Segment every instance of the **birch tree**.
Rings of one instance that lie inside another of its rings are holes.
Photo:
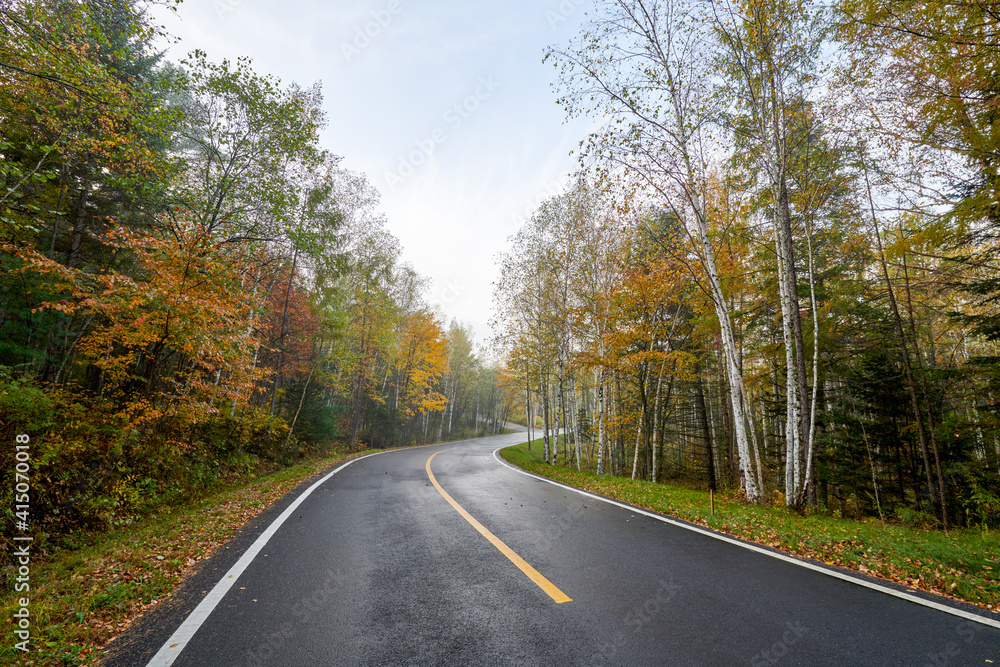
[[[720,111],[710,77],[713,47],[709,18],[701,13],[697,5],[679,0],[611,0],[599,3],[596,17],[569,49],[551,49],[545,58],[553,58],[559,68],[560,100],[569,116],[593,115],[610,119],[607,125],[585,143],[586,154],[599,160],[605,169],[624,168],[655,195],[659,204],[681,219],[702,269],[719,322],[742,480],[748,499],[760,499],[760,485],[750,452],[751,427],[742,371],[728,303],[719,275],[704,202],[708,165],[719,146],[713,142],[712,126]]]

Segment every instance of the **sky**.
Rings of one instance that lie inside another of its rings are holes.
[[[447,0],[284,0],[186,0],[174,14],[155,9],[152,16],[180,41],[170,46],[166,58],[175,61],[196,48],[206,52],[210,60],[251,57],[255,71],[306,86],[321,81],[329,124],[322,137],[323,147],[342,157],[341,167],[362,172],[382,194],[381,205],[390,231],[402,242],[402,259],[432,281],[425,298],[445,315],[471,327],[480,345],[489,341],[492,284],[499,274],[496,258],[508,248],[508,240],[543,199],[559,192],[579,163],[575,151],[593,123],[579,118],[568,122],[551,86],[557,75],[553,62],[541,63],[547,46],[563,47],[578,33],[591,0],[517,0],[502,2]]]

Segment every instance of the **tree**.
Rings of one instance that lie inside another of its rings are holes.
[[[0,114],[9,119],[0,136],[4,190],[0,204],[0,226],[4,231],[4,265],[14,269],[44,257],[51,262],[60,262],[76,272],[99,273],[115,263],[100,243],[111,219],[134,228],[146,228],[154,224],[157,202],[174,170],[165,148],[165,139],[178,114],[158,103],[161,87],[149,67],[138,67],[127,77],[122,71],[137,62],[137,52],[149,45],[153,31],[129,2],[113,3],[119,14],[114,30],[90,4],[72,4],[59,7],[40,2],[19,2],[0,9],[0,68],[5,78],[0,91]],[[83,331],[63,314],[20,309],[11,301],[2,307],[12,314],[9,325],[46,344],[31,354],[43,381],[53,383]],[[130,46],[117,52],[111,50],[114,39]]]
[[[769,190],[782,318],[782,328],[786,362],[786,455],[785,494],[788,505],[803,505],[808,481],[802,462],[810,459],[811,407],[805,402],[809,394],[804,340],[801,322],[792,212],[789,196],[790,164],[799,144],[808,133],[806,100],[817,77],[815,61],[823,41],[822,11],[809,3],[796,0],[750,0],[746,2],[729,2],[713,5],[714,17],[713,25],[721,46],[719,61],[727,80],[732,112],[729,123],[735,136],[738,160],[755,165]]]
[[[399,416],[399,428],[404,436],[415,422],[415,418],[429,413],[442,411],[448,403],[447,397],[434,389],[445,372],[448,360],[447,349],[447,340],[439,323],[427,311],[419,310],[403,317],[400,341],[400,352],[396,365],[395,383],[396,405]]]
[[[565,51],[550,50],[546,57],[553,57],[561,67],[560,84],[565,93],[560,100],[570,116],[591,113],[612,119],[602,132],[590,136],[586,152],[610,165],[621,165],[654,193],[660,204],[682,220],[703,271],[720,326],[743,483],[748,497],[756,501],[760,496],[760,481],[751,461],[750,442],[753,430],[748,420],[747,398],[727,299],[722,288],[704,204],[708,156],[714,149],[710,127],[720,111],[718,99],[713,97],[709,75],[713,47],[709,17],[703,16],[697,6],[679,0],[663,2],[656,0],[615,0],[601,3],[598,17],[571,48]]]
[[[175,81],[176,96],[185,113],[186,121],[178,133],[177,142],[189,167],[175,195],[209,231],[224,233],[230,242],[264,242],[285,239],[293,230],[301,237],[309,230],[296,227],[295,216],[301,200],[301,176],[319,168],[331,158],[318,145],[318,134],[324,122],[319,85],[305,90],[293,85],[283,90],[277,78],[255,74],[248,59],[211,63],[203,52],[195,51],[184,61]]]

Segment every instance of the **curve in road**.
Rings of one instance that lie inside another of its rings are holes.
[[[298,496],[237,561],[243,569],[230,568],[184,623],[170,622],[146,632],[129,655],[130,664],[174,665],[505,665],[509,664],[718,665],[979,665],[1000,661],[1000,629],[976,608],[940,601],[949,613],[855,583],[882,584],[859,575],[839,578],[739,541],[540,479],[497,462],[495,449],[525,440],[521,433],[436,446],[393,451],[358,459],[333,471]],[[562,605],[514,566],[483,531],[555,582],[574,601]],[[484,531],[455,511],[460,506]]]

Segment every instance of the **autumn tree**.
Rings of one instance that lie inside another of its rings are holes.
[[[443,410],[448,402],[448,398],[435,389],[445,372],[448,360],[448,341],[442,328],[430,312],[418,310],[404,316],[401,325],[399,345],[400,349],[396,363],[394,386],[394,408],[398,415],[398,427],[404,443],[420,418]]]

